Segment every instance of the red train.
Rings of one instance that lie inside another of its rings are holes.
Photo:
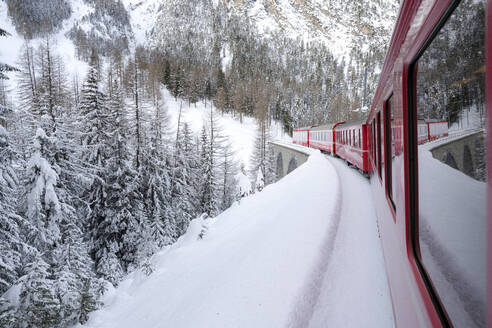
[[[488,178],[492,172],[492,157],[486,151],[492,148],[492,122],[489,118],[492,108],[492,70],[485,67],[492,67],[492,0],[403,0],[368,118],[365,122],[331,124],[294,130],[294,142],[317,148],[344,159],[369,175],[377,215],[394,312],[395,327],[492,327],[492,180]],[[427,142],[444,137],[440,143]]]
[[[324,125],[298,128],[293,130],[293,143],[308,147],[320,149],[322,151],[345,160],[350,164],[356,167],[364,173],[370,173],[369,156],[370,151],[369,146],[371,144],[368,134],[368,126],[370,125],[363,121],[347,123],[345,122],[331,123]],[[418,119],[418,129],[419,133],[418,138],[418,143],[420,144],[448,136],[448,121],[434,120],[427,121],[423,119]],[[393,124],[392,142],[393,152],[401,152],[401,128],[395,128],[396,124]]]

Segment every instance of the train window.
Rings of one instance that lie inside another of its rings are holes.
[[[377,159],[376,144],[376,120],[374,117],[372,125],[373,143],[372,147],[373,151],[373,155],[374,163],[377,163]]]
[[[386,191],[390,199],[393,209],[395,209],[395,205],[393,195],[393,171],[392,173],[393,162],[395,158],[394,143],[393,129],[395,116],[394,115],[393,96],[392,94],[385,104],[384,117],[385,125],[385,152],[386,156],[385,163],[386,163],[385,168]]]
[[[490,138],[486,123],[487,113],[485,102],[486,89],[485,84],[485,14],[486,0],[464,0],[447,11],[448,19],[421,51],[414,65],[413,82],[409,85],[416,85],[415,96],[415,110],[412,114],[413,126],[418,129],[413,134],[413,142],[418,145],[416,156],[418,165],[412,169],[414,185],[413,190],[417,190],[412,223],[415,249],[420,269],[432,295],[438,311],[445,323],[450,320],[453,327],[486,327],[486,264],[487,178],[486,139]],[[446,142],[428,142],[434,138],[442,138],[447,132],[424,139],[418,138],[422,131],[417,128],[422,120],[428,121],[445,121],[441,128],[450,130]]]
[[[382,161],[381,157],[382,153],[381,144],[381,112],[377,112],[377,124],[376,128],[377,132],[376,137],[377,159],[377,164],[379,177],[382,178]]]

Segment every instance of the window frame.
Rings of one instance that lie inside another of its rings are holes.
[[[407,120],[408,150],[404,153],[407,157],[408,173],[408,189],[409,197],[408,201],[409,213],[409,242],[411,246],[411,253],[430,299],[440,321],[443,327],[452,327],[452,323],[440,298],[439,294],[433,284],[429,274],[427,272],[420,253],[419,228],[419,218],[418,157],[418,145],[419,132],[418,119],[417,96],[417,69],[419,60],[431,44],[447,22],[461,2],[461,0],[451,0],[444,10],[438,21],[432,28],[424,41],[406,66],[408,72],[406,77],[407,107],[406,116]],[[487,45],[485,45],[485,51],[487,51]]]
[[[385,182],[386,194],[391,205],[396,214],[396,207],[394,199],[393,190],[392,162],[393,149],[392,144],[392,122],[391,115],[393,110],[392,106],[393,98],[393,92],[391,92],[384,102],[383,110],[384,122],[384,141],[385,153],[384,151],[385,159]]]
[[[377,165],[378,175],[381,181],[382,179],[382,160],[381,155],[382,157],[381,142],[381,111],[378,111],[376,115],[376,130],[377,128],[376,139],[377,159]]]

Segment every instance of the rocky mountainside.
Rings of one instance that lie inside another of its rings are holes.
[[[363,99],[371,99],[377,82],[379,70],[383,62],[399,5],[395,1],[381,0],[346,1],[336,0],[232,0],[162,0],[156,14],[156,23],[149,33],[148,45],[184,62],[177,66],[182,66],[194,62],[217,70],[219,65],[225,76],[225,102],[230,101],[241,84],[251,84],[258,85],[257,81],[267,84],[259,89],[277,89],[266,94],[269,99],[282,98],[280,107],[286,107],[287,114],[276,115],[287,117],[291,125],[316,124],[332,120],[362,119],[364,114],[355,114],[369,105],[369,100],[364,103]],[[363,85],[367,73],[367,86]]]
[[[391,34],[398,7],[397,1],[391,0],[368,0],[356,1],[322,0],[226,0],[227,4],[236,15],[246,17],[255,24],[259,32],[268,35],[279,33],[295,38],[300,38],[308,42],[321,42],[328,46],[331,52],[338,56],[348,55],[353,48],[363,48],[364,53],[370,50],[384,49]]]
[[[333,0],[208,0],[194,1],[172,0],[162,0],[157,8],[158,20],[153,34],[155,38],[159,39],[162,33],[174,32],[178,30],[198,33],[211,30],[214,22],[207,23],[204,19],[204,11],[220,13],[222,19],[226,19],[232,16],[256,31],[258,35],[263,37],[284,36],[294,40],[301,40],[307,43],[319,43],[325,45],[336,58],[345,57],[345,61],[350,61],[350,57],[370,53],[377,53],[379,58],[383,57],[392,32],[399,5],[396,0],[369,0],[355,1]],[[190,15],[197,16],[198,20],[190,19]],[[176,29],[176,24],[183,27],[182,29]],[[204,30],[204,24],[210,27]],[[188,13],[187,9],[193,10]]]

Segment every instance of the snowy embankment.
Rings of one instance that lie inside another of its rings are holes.
[[[193,221],[187,233],[176,243],[153,256],[154,272],[148,277],[137,271],[127,277],[116,290],[107,292],[104,307],[92,315],[87,327],[123,328],[128,327],[284,327],[292,323],[293,314],[303,308],[303,301],[312,306],[316,301],[309,294],[320,286],[312,283],[321,280],[312,278],[318,276],[325,260],[326,248],[334,237],[339,214],[340,196],[340,184],[336,170],[321,153],[316,153],[304,164],[280,181],[267,187],[261,192],[244,199],[214,219]]]

